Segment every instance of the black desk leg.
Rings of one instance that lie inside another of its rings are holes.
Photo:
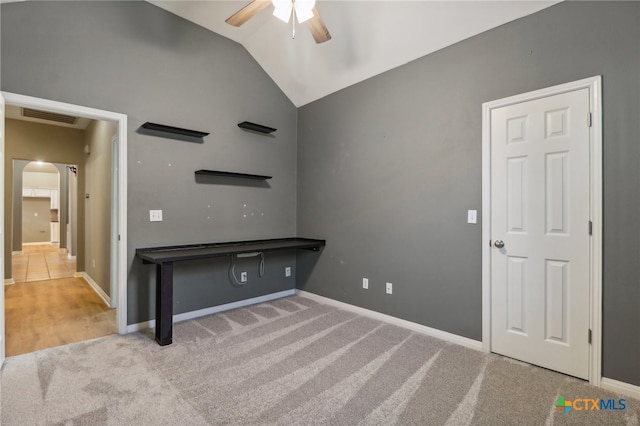
[[[157,343],[162,346],[172,344],[172,319],[173,297],[173,262],[166,262],[157,265],[156,272],[156,339]]]

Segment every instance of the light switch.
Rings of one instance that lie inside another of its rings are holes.
[[[468,210],[468,216],[467,220],[469,224],[476,224],[477,222],[477,210]]]
[[[162,210],[149,210],[149,215],[151,223],[152,222],[161,221],[163,220],[162,215]]]

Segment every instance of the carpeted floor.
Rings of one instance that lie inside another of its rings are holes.
[[[300,297],[293,297],[176,324],[172,346],[158,347],[150,333],[114,336],[9,358],[2,371],[2,425],[203,425],[207,424],[448,425],[550,425],[554,424],[639,425],[640,401],[627,398],[625,410],[570,410],[567,414],[555,407],[559,399],[614,399],[618,408],[621,396],[593,387],[583,381],[508,359],[471,350]]]

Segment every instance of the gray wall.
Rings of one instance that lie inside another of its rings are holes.
[[[60,231],[59,247],[64,248],[68,248],[67,235],[68,201],[68,197],[69,195],[67,190],[68,184],[68,171],[67,164],[61,164],[57,163],[53,165],[58,169],[60,186],[59,191],[59,201],[58,216]]]
[[[107,295],[111,296],[110,279],[111,245],[111,186],[112,164],[112,140],[117,131],[117,124],[94,119],[87,128],[85,134],[85,145],[90,147],[86,162],[85,189],[90,198],[83,197],[79,202],[85,203],[85,271],[102,289]]]
[[[10,194],[5,193],[5,225],[10,222],[11,226],[4,229],[10,230],[5,237],[5,244],[10,239],[12,252],[21,252],[23,248],[22,245],[22,202],[23,174],[24,168],[31,162],[27,160],[12,159],[11,168],[9,172],[5,169],[5,176],[9,173],[12,175],[12,184],[9,188]],[[5,249],[4,260],[9,263],[5,267],[5,278],[12,278],[12,258],[6,256],[11,256],[5,245]],[[6,125],[10,124],[12,120],[7,120]],[[6,215],[10,215],[12,219],[7,218]],[[5,140],[5,147],[7,143]]]
[[[294,236],[296,227],[296,109],[242,46],[177,17],[146,2],[26,2],[3,4],[1,20],[1,90],[123,113],[128,115],[128,312],[129,324],[148,320],[154,316],[154,269],[134,259],[135,248],[192,243]],[[292,288],[295,279],[284,279],[284,263],[294,266],[295,253],[266,257],[266,275],[261,279],[252,276],[257,269],[248,270],[250,281],[243,289],[232,288],[226,276],[228,264],[224,261],[175,266],[175,312],[179,313]],[[274,176],[265,187],[240,185],[238,181],[197,183],[193,172],[199,169],[216,169]],[[140,134],[137,129],[147,121],[211,132],[201,144]],[[246,120],[278,128],[273,139],[241,131],[236,124]],[[164,222],[149,223],[149,209],[163,209]]]
[[[67,222],[69,229],[67,232],[69,238],[68,245],[70,257],[76,257],[78,252],[78,201],[79,201],[77,172],[75,173],[69,171],[67,174],[68,182],[68,196],[67,203],[68,207]]]
[[[606,377],[640,385],[640,268],[640,238],[638,184],[640,176],[640,2],[601,3],[589,2],[566,2],[472,38],[334,94],[299,109],[298,184],[298,234],[327,238],[327,247],[317,260],[302,255],[297,266],[302,289],[474,339],[481,340],[481,225],[466,224],[466,209],[481,209],[481,103],[595,75],[603,76],[604,130],[604,331],[603,372]],[[394,282],[394,295],[384,295],[384,281]],[[362,290],[362,277],[369,278],[370,290]]]
[[[24,243],[32,243],[39,242],[49,243],[51,234],[50,231],[50,198],[45,198],[25,197],[22,201],[22,239]]]

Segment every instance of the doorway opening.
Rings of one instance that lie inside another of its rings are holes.
[[[51,196],[53,188],[49,188],[49,197],[45,197],[49,203],[47,212],[48,232],[37,232],[45,236],[34,237],[42,241],[24,241],[43,244],[33,244],[44,252],[43,247],[66,251],[64,257],[67,268],[75,261],[78,266],[70,280],[81,277],[93,287],[100,303],[115,310],[117,333],[126,334],[127,323],[126,316],[126,160],[126,116],[118,113],[3,92],[2,96],[7,106],[37,110],[50,114],[77,117],[104,123],[114,130],[100,150],[110,153],[115,152],[116,156],[106,162],[96,163],[100,153],[90,156],[93,145],[86,144],[80,148],[85,156],[84,161],[61,160],[58,150],[54,147],[43,153],[44,158],[31,158],[27,160],[51,161],[58,170],[59,190]],[[7,199],[23,199],[22,187],[19,194],[5,194],[4,213],[7,217],[4,222],[5,270],[10,268],[12,252],[23,252],[22,228],[13,227],[18,215],[9,215],[9,209],[17,203],[7,203]],[[102,176],[108,183],[108,190],[102,191],[83,182],[92,182],[96,177],[85,175],[92,171],[98,176]],[[88,247],[94,239],[90,236],[83,235],[83,227],[86,232],[101,237],[105,243],[98,247]],[[5,283],[15,281],[14,271],[5,271]],[[2,164],[3,176],[11,179],[11,172]],[[15,238],[20,230],[20,250],[16,250]],[[12,142],[9,135],[5,135],[5,144],[8,148]],[[6,342],[4,328],[1,326],[3,347]],[[59,329],[54,322],[51,326],[51,332],[55,333]],[[108,277],[101,283],[93,277]],[[54,274],[69,274],[59,269]],[[52,254],[43,253],[46,262],[47,255],[53,259]],[[110,188],[111,182],[116,182],[116,187]],[[31,213],[31,204],[25,208]],[[10,156],[9,149],[2,149]],[[113,148],[112,143],[117,144],[117,150]],[[0,118],[5,122],[4,114]],[[4,307],[0,315],[4,316]],[[52,271],[48,271],[50,279]],[[25,165],[32,161],[25,161]],[[110,208],[115,204],[117,208]]]
[[[36,160],[32,161],[16,159],[12,160],[14,181],[13,207],[14,227],[12,246],[13,253],[11,270],[14,283],[69,277],[73,277],[76,271],[75,255],[70,248],[74,235],[68,235],[72,230],[68,221],[76,216],[75,209],[76,201],[70,199],[70,195],[75,193],[69,189],[76,182],[69,180],[68,171],[77,166],[58,163],[55,164]]]
[[[22,168],[22,233],[22,245],[60,244],[59,216],[64,212],[60,212],[60,196],[61,178],[59,170],[54,164],[41,161],[31,161],[26,163],[23,168],[20,160],[13,160],[13,168]],[[64,164],[59,166],[64,168]]]

